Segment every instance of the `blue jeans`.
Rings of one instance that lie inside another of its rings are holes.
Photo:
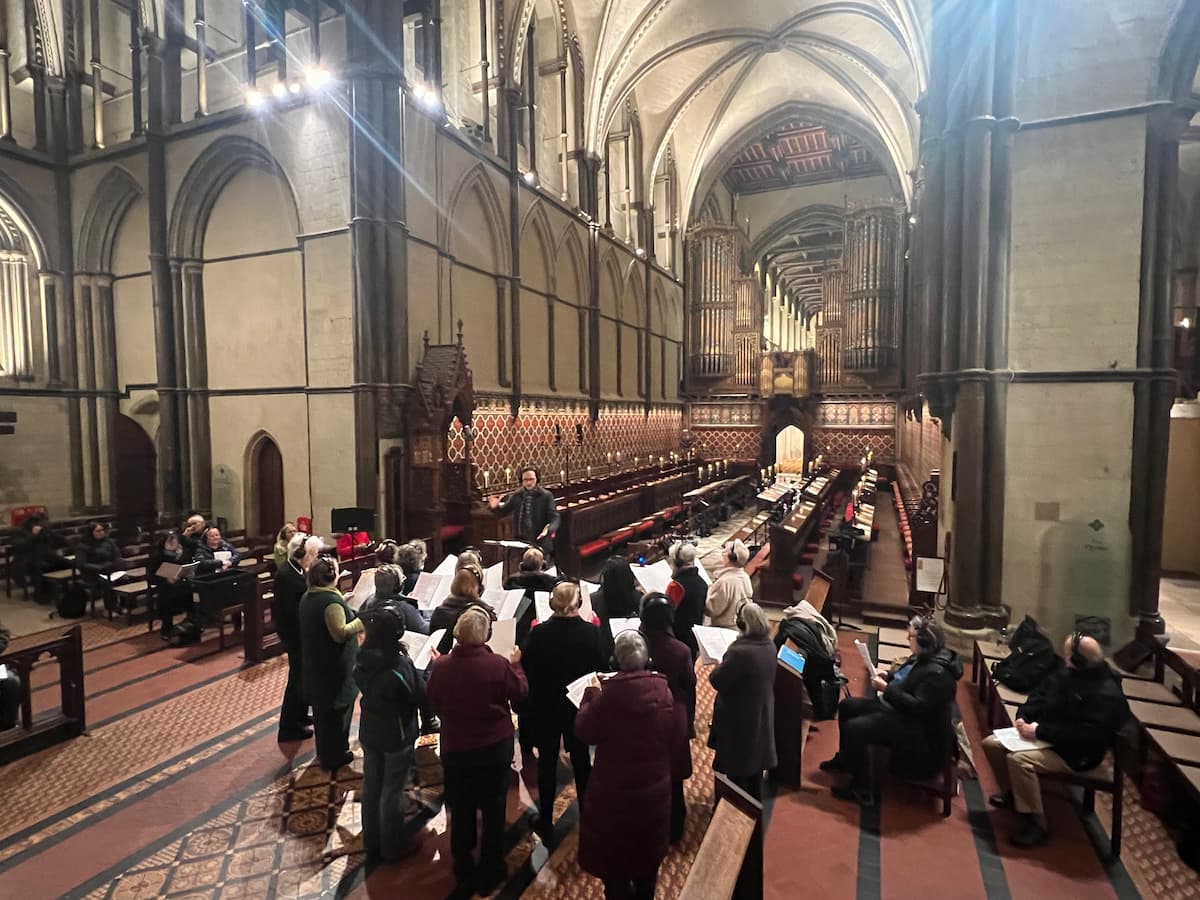
[[[406,790],[414,763],[414,747],[410,745],[399,750],[388,752],[375,751],[364,746],[364,768],[362,794],[362,816],[364,848],[368,854],[377,855],[386,861],[397,858],[419,828],[418,820],[405,821]]]

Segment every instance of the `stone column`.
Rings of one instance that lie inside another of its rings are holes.
[[[185,511],[197,508],[193,498],[192,485],[191,450],[193,443],[191,429],[189,400],[191,383],[188,370],[188,315],[182,270],[183,261],[172,258],[168,263],[171,277],[172,307],[175,315],[174,332],[174,356],[177,368],[177,427],[179,452],[178,463],[178,475],[181,509]]]
[[[209,401],[207,377],[207,353],[202,262],[189,259],[181,264],[183,332],[187,335],[184,342],[186,365],[188,442],[184,456],[190,480],[190,504],[193,508],[211,509],[211,442]]]
[[[100,506],[105,509],[114,508],[116,501],[116,481],[117,451],[115,438],[119,409],[115,325],[113,302],[113,279],[111,275],[104,274],[93,277],[93,320],[96,336],[98,406],[101,437],[99,456],[101,472],[100,491]]]
[[[0,141],[13,143],[12,130],[10,61],[7,4],[0,4]]]
[[[360,506],[376,507],[380,485],[379,439],[403,438],[401,407],[404,395],[399,388],[409,378],[406,194],[402,167],[405,156],[403,73],[399,60],[403,59],[403,23],[388,4],[370,0],[349,0],[346,12],[346,72],[351,118],[357,125],[350,132],[350,217],[354,287],[354,374],[356,501]]]

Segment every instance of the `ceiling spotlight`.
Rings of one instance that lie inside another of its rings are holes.
[[[646,251],[644,248],[638,247],[635,252],[638,257],[644,259],[646,256]]]
[[[916,215],[910,215],[908,221],[910,225],[916,225],[918,221]]]
[[[286,96],[288,91],[286,83],[278,80],[272,87],[272,95],[278,99],[281,99]]]
[[[294,81],[289,83],[288,88],[291,93],[295,95],[301,93],[301,85],[298,81]]]
[[[261,108],[265,102],[266,98],[264,94],[256,88],[252,87],[247,89],[245,96],[245,101],[248,106],[253,109]]]
[[[428,92],[427,88],[421,83],[413,84],[412,90],[412,94],[415,100],[423,104],[427,98]]]
[[[538,177],[535,171],[529,171],[524,174],[524,181],[531,186],[536,186],[538,182]]]
[[[332,74],[320,64],[315,64],[310,66],[306,69],[304,74],[305,80],[311,89],[318,90],[328,85],[332,79]]]

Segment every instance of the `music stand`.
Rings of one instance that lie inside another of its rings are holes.
[[[357,581],[359,574],[359,564],[356,538],[358,534],[370,534],[375,528],[375,510],[371,508],[332,508],[331,513],[331,531],[345,533],[350,536],[351,545],[350,549],[353,579]]]

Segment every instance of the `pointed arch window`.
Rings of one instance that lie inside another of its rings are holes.
[[[7,213],[0,209],[0,376],[10,378],[27,378],[33,376],[34,356],[34,334],[31,304],[31,280],[36,269],[24,235]]]

